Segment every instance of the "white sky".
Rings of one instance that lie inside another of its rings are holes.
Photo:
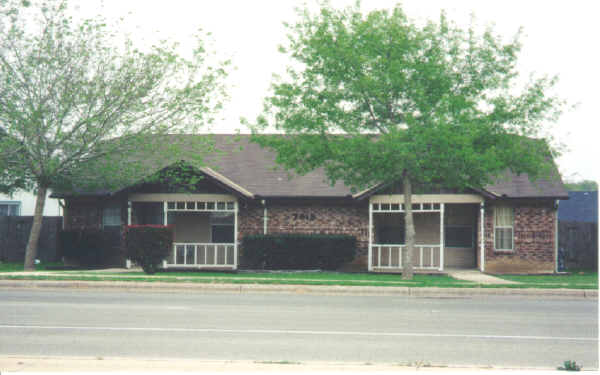
[[[598,109],[599,104],[597,92],[600,87],[600,57],[598,17],[600,1],[561,1],[505,0],[501,1],[459,0],[448,1],[434,0],[404,0],[402,5],[409,17],[418,20],[437,18],[441,10],[445,8],[449,17],[461,26],[467,27],[473,12],[478,25],[494,24],[494,30],[508,39],[515,34],[520,26],[524,26],[523,47],[520,62],[524,78],[531,72],[559,76],[558,93],[572,104],[578,104],[577,108],[563,115],[551,132],[570,149],[557,161],[563,178],[600,180],[600,151]],[[220,119],[210,131],[218,133],[249,132],[239,122],[241,116],[253,121],[262,109],[262,100],[267,93],[273,73],[281,72],[288,63],[287,57],[277,52],[277,46],[286,42],[283,21],[293,22],[296,16],[293,8],[305,2],[294,0],[222,0],[218,1],[190,0],[103,0],[104,6],[97,0],[73,0],[72,4],[79,5],[81,13],[87,16],[101,13],[110,18],[125,17],[125,26],[137,42],[145,42],[168,38],[179,41],[183,52],[193,46],[191,37],[199,27],[213,34],[215,48],[220,56],[231,58],[236,69],[228,77],[230,98]],[[393,7],[396,1],[384,0],[366,0],[361,7],[366,10]],[[354,4],[354,0],[332,0],[335,7]]]

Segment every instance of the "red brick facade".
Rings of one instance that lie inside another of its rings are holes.
[[[355,236],[357,240],[357,255],[354,261],[347,268],[367,270],[368,237],[368,206],[366,202],[361,204],[341,203],[337,204],[323,200],[315,201],[309,201],[267,202],[267,234],[294,233],[325,234],[345,234]],[[246,234],[264,234],[264,206],[250,205],[246,207],[242,206],[239,211],[238,238],[240,242]]]
[[[552,200],[538,202],[507,202],[502,204],[511,205],[514,210],[514,247],[512,251],[496,250],[494,240],[494,208],[499,203],[486,201],[485,218],[485,272],[492,273],[550,273],[555,271],[555,238],[556,210]],[[480,241],[478,241],[477,262],[480,266]]]
[[[555,268],[555,237],[556,211],[553,200],[543,201],[513,201],[514,213],[514,249],[510,251],[497,251],[494,247],[494,208],[498,201],[487,201],[485,205],[485,273],[546,273],[553,272]],[[342,234],[354,235],[357,239],[358,251],[355,259],[346,269],[367,270],[368,236],[368,202],[361,203],[319,199],[321,200],[279,200],[267,201],[267,234],[286,233]],[[127,222],[126,198],[111,201],[97,198],[66,199],[65,218],[65,228],[101,228],[103,207],[118,204],[122,207],[122,222],[124,226]],[[264,207],[258,202],[240,202],[238,217],[238,240],[240,244],[246,234],[264,234]],[[477,264],[480,268],[480,217],[477,221],[478,240],[477,245]],[[243,249],[240,248],[240,264],[243,265]]]

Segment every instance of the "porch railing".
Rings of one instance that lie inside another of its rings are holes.
[[[217,268],[219,267],[236,268],[236,246],[232,243],[173,243],[173,251],[171,255],[167,260],[166,267],[213,267]]]
[[[406,245],[386,244],[371,244],[371,258],[370,260],[372,269],[398,270],[403,268],[402,256],[406,249]],[[413,265],[414,269],[441,269],[440,262],[441,257],[440,246],[438,243],[437,245],[415,245],[413,255]]]

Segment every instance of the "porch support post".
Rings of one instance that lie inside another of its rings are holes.
[[[485,271],[485,204],[482,202],[480,205],[480,231],[481,235],[480,242],[480,271],[483,272]]]
[[[131,201],[127,201],[127,225],[129,226],[131,225],[132,217],[132,203]],[[125,268],[130,269],[131,267],[131,260],[127,258],[125,261]]]
[[[444,253],[445,249],[444,236],[444,210],[445,206],[444,203],[440,203],[440,265],[439,270],[443,272],[444,266]]]
[[[163,225],[165,225],[165,227],[168,223],[168,218],[167,201],[163,201]],[[168,267],[167,262],[166,260],[163,260],[162,264],[163,268],[167,268]],[[175,253],[174,255],[175,249],[175,245],[173,245],[173,259],[175,259]]]
[[[369,238],[368,245],[368,271],[372,271],[372,254],[373,232],[373,218],[372,205],[369,200],[369,213],[368,234]]]
[[[554,272],[557,273],[559,272],[558,257],[559,252],[557,251],[559,250],[558,245],[559,247],[558,240],[558,209],[560,201],[556,199],[555,209],[555,213],[554,218],[555,222],[554,229],[554,253],[555,267]]]
[[[268,227],[268,213],[267,209],[266,202],[265,200],[262,200],[262,204],[264,208],[263,217],[263,234],[266,235],[267,235]]]
[[[132,203],[133,202],[129,201],[127,203],[127,224],[128,226],[131,225],[132,221]]]
[[[238,206],[238,202],[237,199],[234,203],[234,266],[233,264],[234,269],[237,269],[238,261],[238,213],[239,211]]]

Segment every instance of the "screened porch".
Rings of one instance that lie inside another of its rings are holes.
[[[130,201],[128,219],[130,224],[145,225],[168,225],[173,227],[174,237],[172,253],[163,262],[163,268],[206,268],[237,269],[237,202],[234,197],[196,194],[185,195],[181,194],[145,194],[131,197]],[[153,195],[161,195],[162,201],[158,201]]]
[[[469,195],[418,195],[413,197],[416,202],[412,204],[413,218],[416,233],[412,262],[414,270],[435,271],[442,271],[446,268],[476,268],[477,233],[478,229],[477,219],[480,197]],[[390,272],[400,272],[403,267],[403,256],[406,251],[405,230],[405,207],[402,195],[377,196],[371,197],[369,208],[369,243],[368,266],[369,271]]]

